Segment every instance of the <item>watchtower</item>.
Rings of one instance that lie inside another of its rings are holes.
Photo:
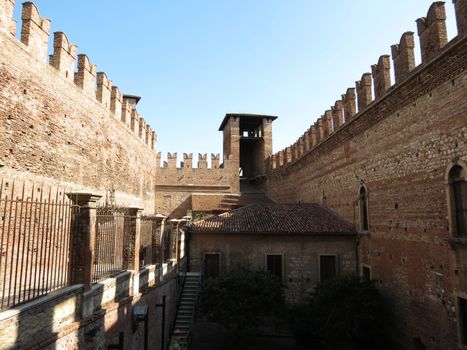
[[[234,169],[239,169],[239,174],[241,178],[252,179],[265,173],[265,160],[272,155],[272,123],[278,116],[235,113],[228,113],[224,118],[218,130],[223,132],[223,147],[224,157],[230,157]]]

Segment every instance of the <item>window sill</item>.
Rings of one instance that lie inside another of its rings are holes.
[[[463,246],[467,247],[467,236],[465,237],[452,237],[447,240],[448,243],[453,247]]]

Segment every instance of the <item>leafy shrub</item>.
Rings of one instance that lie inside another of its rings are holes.
[[[225,327],[233,332],[236,337],[242,337],[246,330],[255,329],[259,326],[261,319],[275,314],[284,305],[283,286],[281,280],[266,271],[254,271],[248,266],[240,266],[236,268],[224,273],[219,278],[207,280],[201,293],[203,313],[208,320],[220,323]]]
[[[298,341],[302,344],[315,349],[390,349],[389,341],[385,333],[385,323],[390,322],[389,314],[377,289],[371,281],[362,281],[357,275],[344,275],[324,282],[318,285],[306,305],[296,306],[291,313],[294,327]]]

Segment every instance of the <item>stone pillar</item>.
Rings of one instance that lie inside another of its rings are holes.
[[[77,218],[78,222],[74,225],[75,229],[72,238],[72,243],[70,246],[71,255],[70,268],[70,280],[71,284],[83,284],[85,291],[90,290],[92,283],[95,247],[96,229],[96,203],[102,196],[97,194],[78,192],[66,194],[76,206],[77,204],[80,208]]]

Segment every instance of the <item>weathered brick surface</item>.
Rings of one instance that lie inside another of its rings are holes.
[[[125,332],[125,349],[142,349],[144,340],[144,322],[139,323],[134,331],[132,322],[134,305],[142,303],[148,305],[149,315],[149,338],[150,344],[160,344],[160,338],[162,321],[160,309],[156,309],[154,305],[162,302],[162,296],[166,295],[166,335],[174,319],[176,310],[176,278],[166,276],[166,282],[155,285],[151,282],[153,287],[145,288],[144,293],[128,297],[132,281],[131,274],[129,273],[120,279],[95,285],[92,292],[93,312],[91,317],[81,318],[82,296],[82,289],[74,287],[68,292],[58,291],[44,298],[42,303],[37,301],[21,306],[19,313],[13,310],[14,315],[8,316],[9,310],[0,314],[0,349],[48,349],[53,350],[68,349],[106,349],[109,344],[118,344],[118,332]]]
[[[211,166],[208,167],[206,154],[199,154],[197,167],[193,167],[193,158],[192,154],[184,154],[183,161],[180,167],[177,167],[177,154],[168,153],[167,161],[157,170],[156,187],[156,212],[173,217],[181,217],[187,214],[187,210],[191,210],[191,196],[198,193],[211,194],[215,197],[221,195],[238,191],[238,165],[236,169],[231,159],[224,158],[222,166],[218,163],[220,159],[219,155],[211,154]],[[160,164],[160,153],[156,164]],[[203,208],[211,201],[207,200]]]
[[[362,184],[367,187],[369,199],[369,233],[362,235],[359,249],[360,265],[370,266],[373,277],[393,303],[397,315],[400,347],[407,348],[414,338],[419,337],[429,349],[456,349],[458,341],[456,307],[456,296],[465,295],[467,270],[464,262],[467,252],[462,244],[451,248],[446,197],[446,170],[457,158],[467,162],[467,39],[450,42],[430,64],[417,67],[408,78],[358,114],[336,132],[293,163],[273,170],[267,177],[265,188],[272,198],[282,202],[320,202],[358,225],[358,192]]]
[[[35,36],[29,36],[27,40],[37,40],[26,45],[18,41],[8,33],[0,32],[0,121],[2,125],[0,141],[0,157],[3,166],[2,175],[15,178],[21,177],[48,183],[67,183],[71,189],[90,189],[103,193],[114,193],[118,202],[142,205],[149,212],[154,212],[154,191],[156,170],[155,135],[147,126],[138,136],[138,130],[132,131],[119,120],[120,116],[112,114],[108,78],[103,74],[99,74],[97,98],[103,103],[97,101],[92,78],[95,70],[85,55],[80,55],[76,84],[72,80],[73,72],[67,72],[71,65],[64,58],[67,54],[58,46],[74,50],[63,35],[56,35],[56,47],[61,53],[57,52],[52,60],[53,66],[46,63],[42,56],[44,30],[36,26],[40,17],[34,5],[26,3],[23,17],[31,18],[30,29],[40,33]]]

